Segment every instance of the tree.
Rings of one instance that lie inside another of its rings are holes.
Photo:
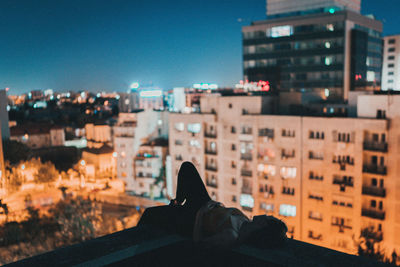
[[[34,176],[35,182],[38,183],[48,183],[52,182],[58,178],[59,174],[54,165],[50,162],[46,162],[46,163],[41,164]]]
[[[362,229],[360,235],[359,240],[356,241],[357,248],[359,257],[360,256],[362,256],[379,261],[384,261],[385,259],[385,255],[384,251],[381,247],[381,243],[382,239],[381,233],[375,230],[374,226],[370,226]]]
[[[24,144],[17,141],[11,140],[3,140],[4,159],[9,161],[11,165],[13,165],[19,163],[20,161],[24,161],[31,157],[31,149],[27,146]]]
[[[61,236],[65,244],[70,244],[87,240],[95,237],[96,229],[100,222],[100,218],[97,207],[89,200],[85,200],[79,197],[77,198],[58,202],[49,212],[52,218],[57,222],[60,227]]]

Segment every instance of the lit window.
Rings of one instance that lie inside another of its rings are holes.
[[[296,177],[296,173],[297,171],[296,167],[281,167],[280,172],[281,177],[285,179],[292,178],[292,179]]]
[[[325,58],[325,62],[324,60],[325,65],[331,65],[333,62],[333,57],[332,56],[328,56],[326,57]]]
[[[280,204],[279,214],[283,216],[291,217],[295,217],[296,215],[296,206],[292,205],[282,204],[281,206]]]
[[[240,197],[240,203],[242,207],[244,207],[253,208],[254,206],[254,198],[250,195],[246,194],[242,194]]]
[[[326,28],[327,28],[328,31],[334,31],[334,25],[332,24],[327,24]]]
[[[195,123],[193,124],[188,124],[187,128],[188,132],[195,133],[199,133],[201,130],[201,124],[199,123]]]
[[[372,82],[375,81],[375,72],[373,71],[367,71],[367,80],[368,82]]]
[[[184,123],[180,122],[181,123],[175,123],[174,127],[175,127],[176,130],[180,132],[183,131],[184,131]]]
[[[291,36],[293,33],[293,27],[289,25],[284,25],[286,26],[280,26],[272,27],[272,28],[267,30],[267,37],[277,38],[280,37]]]
[[[189,143],[190,146],[200,148],[200,142],[197,140],[190,140]]]
[[[331,48],[331,43],[329,42],[325,42],[325,48],[327,48],[327,49]]]
[[[122,153],[121,151],[121,157],[125,157],[126,155],[127,154],[123,151]]]
[[[264,173],[265,175],[269,175],[274,176],[276,173],[276,169],[275,165],[265,164],[259,164],[258,167],[258,171]]]

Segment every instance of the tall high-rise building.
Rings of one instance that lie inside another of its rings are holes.
[[[327,8],[315,13],[304,14],[296,13],[286,16],[276,16],[263,21],[257,21],[248,26],[242,27],[243,37],[243,59],[244,79],[251,81],[269,81],[271,91],[280,92],[307,92],[317,95],[322,99],[347,100],[350,91],[380,90],[381,81],[382,41],[381,35],[382,29],[382,23],[369,16],[364,16],[350,8],[343,8],[338,5],[334,8],[327,2],[361,2],[359,1],[306,1],[312,3],[319,3]],[[279,3],[292,3],[296,5],[305,1],[279,1]]]
[[[345,10],[349,10],[360,13],[361,5],[361,0],[295,0],[297,1],[289,0],[267,0],[267,16],[272,17],[294,15],[308,14],[313,13],[320,13],[326,11]]]
[[[386,91],[389,90],[393,90],[400,91],[400,35],[394,35],[392,36],[386,36],[384,39],[384,51],[383,55],[382,78],[382,90]]]
[[[388,255],[395,251],[400,252],[400,186],[398,164],[399,160],[398,151],[400,131],[400,96],[386,95],[358,95],[357,117],[314,117],[262,114],[262,96],[221,97],[211,96],[201,98],[201,113],[184,114],[178,113],[170,113],[169,149],[171,158],[172,184],[167,186],[169,194],[175,191],[177,173],[182,162],[188,160],[195,164],[212,198],[229,206],[237,207],[249,216],[266,214],[278,217],[285,221],[289,229],[289,235],[303,241],[351,253],[357,253],[353,241],[360,236],[361,230],[372,227],[376,241],[382,241],[382,246]]]
[[[7,102],[7,97],[6,90],[0,90],[0,119],[1,135],[2,139],[9,139],[10,136],[9,121],[8,113],[7,108],[8,103]]]

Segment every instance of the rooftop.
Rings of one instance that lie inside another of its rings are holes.
[[[12,127],[10,129],[11,136],[20,136],[26,134],[32,135],[43,134],[49,134],[51,130],[62,129],[64,128],[61,126],[54,125],[50,124],[26,124],[24,125],[20,125]]]
[[[294,240],[288,240],[283,248],[275,249],[260,249],[244,245],[228,251],[212,251],[197,247],[192,241],[176,235],[170,235],[156,229],[141,226],[129,229],[82,243],[59,249],[10,264],[5,266],[102,266],[106,265],[121,266],[227,266],[367,266],[386,266],[385,264],[376,262],[360,257],[343,253]]]

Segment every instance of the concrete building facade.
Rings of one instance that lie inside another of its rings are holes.
[[[389,36],[384,37],[384,43],[382,73],[382,90],[386,91],[391,90],[400,91],[400,35],[395,35]]]
[[[137,154],[134,161],[135,163],[135,172],[136,188],[135,193],[146,197],[150,197],[151,199],[165,197],[165,167],[166,157],[168,149],[168,140],[160,138],[158,139],[152,140],[147,143],[141,145]]]
[[[149,141],[157,137],[168,137],[168,112],[150,110],[142,110],[132,113],[120,113],[119,115],[117,124],[113,126],[114,146],[114,150],[116,153],[117,166],[116,168],[117,178],[124,181],[126,191],[136,191],[134,164],[134,160],[139,150],[140,145]]]
[[[265,81],[269,83],[271,91],[280,92],[302,92],[313,93],[322,99],[347,100],[350,91],[366,91],[379,90],[381,86],[382,42],[381,34],[382,30],[382,23],[374,19],[349,10],[333,10],[330,12],[280,17],[254,22],[249,26],[242,27],[243,39],[243,61],[244,79],[252,82]],[[299,1],[289,1],[294,4]]]
[[[249,216],[264,214],[273,215],[282,219],[287,223],[290,236],[300,240],[346,252],[355,253],[354,238],[358,238],[362,229],[372,226],[376,233],[376,240],[383,240],[384,247],[390,256],[394,248],[400,252],[400,221],[399,186],[396,177],[398,162],[397,149],[400,138],[398,121],[399,109],[395,112],[396,101],[400,101],[400,96],[388,102],[387,96],[366,95],[358,97],[358,118],[336,118],[269,115],[263,115],[261,111],[261,97],[205,97],[201,99],[201,114],[170,114],[170,149],[173,193],[176,189],[176,176],[181,163],[186,160],[194,162],[202,177],[212,198],[222,202],[227,206],[237,207]]]

